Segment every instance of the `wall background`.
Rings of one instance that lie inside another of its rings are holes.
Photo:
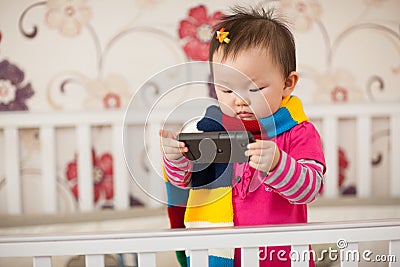
[[[99,110],[119,108],[124,109],[132,96],[149,77],[172,65],[197,60],[206,60],[211,25],[219,14],[229,12],[228,8],[232,3],[274,6],[290,21],[297,45],[298,69],[301,75],[301,80],[295,92],[302,98],[304,103],[339,102],[400,102],[400,0],[323,0],[240,1],[126,0],[53,0],[43,1],[21,0],[0,0],[0,111],[57,112],[61,110]],[[40,147],[37,128],[21,131],[21,166],[25,184],[35,185],[40,176],[37,170]],[[373,157],[374,171],[384,176],[389,170],[387,158],[389,129],[387,121],[376,119],[371,140],[374,145]],[[60,142],[59,167],[59,179],[65,191],[67,201],[74,203],[74,192],[76,185],[74,174],[75,151],[73,146]],[[343,181],[343,190],[354,191],[353,149],[355,137],[343,136],[339,154]],[[110,158],[107,131],[103,129],[95,129],[93,135],[96,163],[99,167]],[[113,203],[109,180],[113,178],[109,169],[102,169],[104,182],[99,189],[100,208]],[[4,196],[1,185],[7,179],[0,164],[0,201]],[[58,134],[59,141],[73,134],[73,129],[65,129]],[[208,89],[204,86],[196,92],[201,96],[208,96]],[[341,127],[354,128],[354,121],[343,121]],[[31,211],[38,210],[32,205]],[[31,190],[33,198],[36,190]],[[143,105],[150,104],[144,100]]]

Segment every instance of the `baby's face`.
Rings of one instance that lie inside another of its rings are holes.
[[[257,48],[250,48],[239,53],[235,58],[229,57],[223,60],[223,54],[218,50],[214,55],[213,62],[218,64],[213,64],[213,70],[216,93],[222,112],[226,115],[244,120],[250,120],[259,119],[270,115],[277,111],[280,106],[282,98],[292,93],[285,89],[285,80],[279,68],[266,53]]]

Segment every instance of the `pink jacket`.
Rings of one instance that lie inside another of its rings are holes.
[[[234,226],[241,226],[275,224],[302,223],[307,222],[307,204],[314,200],[323,188],[323,176],[326,168],[321,139],[313,124],[309,122],[303,122],[273,139],[281,151],[281,155],[278,165],[269,173],[263,173],[251,167],[247,163],[235,164],[234,169],[232,198],[234,213]],[[165,169],[170,182],[178,186],[187,186],[190,182],[191,163],[185,159],[172,162],[164,159]],[[290,266],[290,246],[260,248],[260,266],[281,266],[279,267]],[[240,266],[240,252],[238,248],[235,253],[235,267]],[[312,260],[309,266],[314,266]],[[268,245],[268,239],[265,244]]]

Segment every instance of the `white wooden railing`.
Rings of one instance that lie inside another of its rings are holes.
[[[89,211],[94,209],[93,197],[91,151],[91,129],[95,126],[108,126],[112,128],[112,137],[114,176],[114,208],[120,210],[127,209],[129,205],[128,174],[123,153],[124,111],[78,112],[58,112],[49,113],[33,112],[2,112],[0,119],[0,129],[4,134],[4,164],[6,181],[5,185],[6,189],[7,214],[24,214],[22,199],[19,146],[19,130],[25,128],[38,127],[40,131],[40,138],[42,149],[42,181],[43,187],[42,202],[46,213],[57,213],[56,176],[56,129],[60,127],[74,127],[76,131],[76,142],[78,151],[78,174],[79,190],[79,211]],[[338,158],[337,153],[339,141],[339,119],[356,119],[356,133],[348,133],[357,136],[356,152],[357,160],[357,197],[371,197],[372,174],[371,169],[372,146],[371,142],[372,124],[372,119],[378,117],[388,118],[390,125],[390,191],[387,195],[391,197],[400,197],[400,165],[398,161],[400,154],[400,105],[396,103],[366,103],[362,104],[305,105],[306,112],[312,120],[322,120],[321,131],[328,168],[323,198],[335,198],[339,197],[338,180]],[[163,124],[167,113],[161,110],[151,116],[151,120],[147,121],[146,132],[147,143],[152,144],[148,150],[148,155],[154,166],[161,166],[158,142],[158,130]],[[136,111],[134,116],[128,116],[125,125],[143,125],[148,116],[143,112]],[[182,123],[189,117],[198,115],[194,108],[181,113],[182,117],[176,117],[168,122]],[[161,195],[163,191],[162,183],[155,183],[153,190]],[[158,176],[157,170],[150,170],[149,181]]]
[[[338,161],[337,150],[339,142],[339,119],[356,119],[356,132],[347,133],[348,136],[356,136],[356,154],[357,160],[356,164],[357,186],[357,197],[367,197],[371,196],[372,173],[371,169],[372,145],[371,139],[372,133],[372,118],[388,118],[390,127],[390,165],[391,167],[388,197],[396,197],[400,196],[400,166],[397,161],[400,156],[400,118],[400,104],[396,103],[365,103],[358,104],[313,105],[305,106],[305,110],[312,120],[318,119],[322,119],[322,129],[323,133],[322,138],[324,142],[324,151],[328,167],[326,175],[326,184],[324,194],[325,197],[334,198],[339,195],[338,186]]]
[[[309,252],[308,244],[323,244],[336,243],[340,250],[336,247],[331,247],[333,254],[341,264],[341,266],[358,266],[359,261],[374,261],[379,259],[388,263],[390,267],[400,266],[400,220],[373,221],[359,221],[335,223],[315,223],[294,225],[226,228],[212,229],[168,230],[141,232],[122,232],[90,234],[75,234],[12,236],[0,236],[0,257],[33,257],[33,267],[52,267],[52,256],[71,255],[85,255],[86,267],[100,267],[105,265],[104,254],[138,253],[139,266],[152,267],[162,265],[156,262],[156,253],[164,251],[185,250],[190,251],[191,267],[208,267],[207,261],[208,249],[232,248],[237,247],[242,248],[242,267],[254,267],[259,265],[259,247],[287,245],[292,244],[290,255],[292,266],[299,267],[308,265],[308,257],[314,257],[315,254]],[[358,243],[370,241],[389,241],[389,249],[386,254],[380,255],[368,248],[367,253],[359,250]],[[329,254],[316,255],[317,260],[321,260]],[[336,260],[333,256],[330,260]]]
[[[88,211],[94,209],[93,197],[91,143],[91,127],[96,126],[112,126],[112,131],[114,178],[114,205],[116,209],[125,209],[128,207],[127,174],[123,153],[122,143],[123,127],[123,121],[124,115],[122,111],[109,111],[105,112],[56,112],[52,113],[28,112],[17,112],[3,113],[1,116],[1,125],[4,131],[5,160],[6,194],[7,206],[9,214],[23,214],[21,180],[19,166],[20,159],[19,155],[18,130],[25,128],[33,128],[38,127],[40,130],[40,142],[42,146],[42,183],[44,192],[41,200],[47,213],[53,213],[57,212],[56,179],[56,162],[55,151],[56,143],[55,134],[56,128],[63,127],[75,127],[76,131],[76,141],[79,156],[78,159],[78,177],[83,177],[83,179],[78,179],[79,187],[79,207],[81,211]],[[138,124],[143,124],[143,121],[137,121]]]

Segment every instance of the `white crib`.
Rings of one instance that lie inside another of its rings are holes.
[[[292,244],[291,261],[293,267],[308,266],[309,257],[324,258],[324,253],[318,255],[309,252],[308,244],[321,243],[337,243],[338,248],[331,247],[330,259],[339,261],[342,266],[358,266],[358,262],[382,262],[387,263],[391,266],[398,266],[400,258],[400,220],[381,221],[340,223],[313,223],[305,225],[227,228],[223,229],[179,230],[172,230],[137,232],[124,232],[84,234],[4,237],[0,237],[0,257],[15,257],[28,256],[33,257],[33,267],[52,267],[52,256],[63,255],[85,255],[85,266],[90,267],[104,266],[104,254],[115,253],[139,253],[139,266],[151,267],[166,266],[156,262],[156,252],[186,249],[190,251],[190,266],[197,267],[207,267],[207,249],[215,249],[228,247],[242,247],[242,267],[253,267],[258,266],[259,252],[259,246],[264,246],[267,239],[269,245],[279,245]],[[381,240],[389,241],[389,249],[388,254],[374,255],[372,251],[359,249],[358,242]]]
[[[5,182],[1,185],[4,189],[6,212],[0,216],[2,223],[0,230],[0,257],[33,257],[34,266],[52,266],[51,257],[58,255],[86,255],[86,266],[104,266],[104,254],[129,253],[139,253],[139,266],[156,266],[155,253],[160,251],[191,250],[193,266],[205,266],[206,249],[215,244],[222,247],[243,247],[245,266],[256,266],[257,248],[268,240],[268,245],[292,244],[295,250],[302,251],[307,244],[335,243],[342,237],[350,244],[345,250],[357,250],[358,242],[373,241],[391,241],[388,256],[392,255],[390,266],[400,266],[400,220],[391,218],[400,218],[399,200],[400,192],[400,139],[400,105],[393,103],[366,103],[362,104],[305,105],[306,112],[315,123],[322,136],[328,169],[324,194],[310,206],[310,222],[328,221],[332,223],[313,223],[302,225],[186,231],[169,230],[155,231],[147,228],[155,227],[168,228],[167,221],[163,205],[137,190],[138,196],[150,211],[159,214],[151,219],[141,221],[142,227],[132,222],[144,219],[133,215],[127,224],[137,226],[142,232],[131,232],[132,228],[125,228],[126,224],[115,228],[97,228],[89,233],[68,233],[56,235],[50,231],[40,232],[40,228],[30,228],[34,215],[27,214],[24,208],[20,167],[19,132],[25,128],[39,128],[41,148],[41,175],[42,191],[37,200],[42,203],[42,213],[50,219],[45,223],[50,225],[54,221],[60,223],[64,218],[97,213],[97,221],[106,220],[127,219],[123,212],[130,212],[129,200],[132,184],[124,156],[123,138],[130,134],[130,126],[139,131],[138,137],[130,138],[130,142],[146,139],[148,158],[133,153],[129,159],[137,160],[139,168],[151,162],[155,166],[161,166],[158,142],[158,130],[164,123],[164,112],[160,109],[146,125],[145,139],[143,135],[143,128],[147,115],[139,112],[124,121],[125,115],[122,111],[38,113],[32,112],[1,113],[0,124],[4,146],[3,157]],[[70,142],[76,144],[78,155],[79,198],[77,212],[66,215],[60,208],[56,177],[57,169],[56,161],[57,130],[64,127],[74,128],[76,138]],[[96,210],[93,199],[91,144],[93,127],[108,127],[113,152],[114,186],[113,211],[101,212]],[[388,141],[390,145],[388,175],[378,180],[387,186],[376,195],[377,184],[371,161],[373,154],[372,133],[377,118],[389,125],[390,133]],[[357,183],[356,196],[342,197],[338,186],[338,147],[343,136],[353,139],[352,143],[356,157],[354,172]],[[164,194],[163,184],[159,182],[159,170],[147,166],[142,177],[134,177],[140,183],[144,183],[160,196]],[[182,118],[176,118],[168,123],[179,125],[188,117],[199,115],[189,108]],[[340,126],[343,122],[352,124],[351,132],[347,132]],[[343,261],[341,266],[357,266],[357,262]],[[363,220],[359,222],[336,223],[338,220]],[[16,225],[11,225],[19,217],[25,221]],[[304,262],[293,262],[293,266],[306,266]],[[33,229],[38,235],[27,235]],[[153,219],[157,220],[157,224],[148,224]],[[90,218],[84,223],[91,223]],[[372,221],[368,219],[381,219]]]

